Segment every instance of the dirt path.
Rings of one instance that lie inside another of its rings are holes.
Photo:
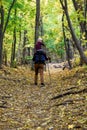
[[[63,89],[65,91],[66,91],[69,87],[70,88],[74,89],[72,83],[71,86],[66,86],[66,89],[62,87],[65,83],[64,81],[64,84],[60,82],[62,74],[62,70],[55,69],[51,68],[54,67],[50,65],[51,81],[51,83],[50,83],[48,70],[45,73],[45,83],[46,83],[45,87],[40,87],[40,85],[36,86],[33,84],[33,80],[34,72],[29,70],[28,68],[17,69],[13,70],[7,70],[0,73],[0,130],[65,130],[70,129],[70,127],[74,128],[74,126],[79,126],[81,129],[82,127],[80,122],[75,122],[78,120],[76,119],[81,119],[82,114],[85,120],[86,116],[86,112],[85,110],[87,106],[84,105],[85,98],[84,98],[86,94],[85,94],[76,95],[76,99],[79,98],[80,100],[73,103],[69,101],[69,103],[65,102],[65,106],[60,104],[70,99],[74,101],[75,95],[73,98],[71,95],[57,100],[52,100],[50,99],[58,94],[63,93]],[[59,70],[60,72],[60,76],[59,75],[58,77]],[[56,106],[60,103],[59,107]],[[71,103],[70,105],[67,104]]]
[[[27,71],[24,70],[23,72],[21,70],[19,73],[13,72],[9,73],[9,71],[5,72],[8,74],[3,73],[0,80],[0,114],[1,118],[0,119],[0,130],[34,130],[38,129],[39,130],[41,128],[42,130],[45,129],[49,129],[54,126],[52,125],[51,124],[51,120],[52,112],[50,104],[50,100],[52,96],[51,87],[51,85],[49,85],[49,76],[48,79],[46,81],[46,86],[44,87],[36,86],[33,84],[33,80],[34,74],[31,70],[29,74],[28,73]],[[29,79],[28,76],[29,75]],[[25,74],[24,72],[25,71]],[[46,75],[46,72],[45,73]],[[13,74],[15,75],[12,75]]]

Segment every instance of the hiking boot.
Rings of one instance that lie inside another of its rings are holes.
[[[45,84],[43,83],[41,83],[41,87],[45,86]]]

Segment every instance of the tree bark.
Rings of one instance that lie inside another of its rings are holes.
[[[72,68],[72,67],[69,56],[69,52],[67,51],[69,51],[67,47],[66,38],[64,25],[64,14],[63,12],[62,21],[62,27],[63,31],[64,41],[66,53],[66,55],[69,67],[70,67],[71,70]]]
[[[7,66],[7,52],[6,48],[4,48],[3,53],[3,58],[5,66]]]
[[[3,31],[4,19],[4,10],[2,4],[0,7],[0,18],[1,16],[0,23],[0,70],[2,67],[2,55],[3,43]]]
[[[39,31],[40,19],[40,0],[36,0],[36,13],[35,26],[35,45],[36,43],[36,42],[39,36]]]
[[[20,29],[19,34],[19,41],[17,53],[17,62],[20,63],[22,59],[22,54],[21,56],[22,50],[22,42],[21,37],[22,39],[22,33]]]
[[[42,37],[44,35],[43,24],[43,19],[41,15],[40,20],[40,36]]]
[[[25,61],[26,49],[25,47],[27,39],[26,36],[27,32],[28,31],[24,30],[24,34],[23,47],[23,54],[22,63],[25,64]]]
[[[36,51],[35,46],[37,40],[39,36],[39,32],[40,18],[40,0],[36,0],[36,12],[35,25],[35,35],[34,48],[32,54]],[[31,69],[34,70],[34,65],[32,60],[31,67]]]
[[[14,67],[15,54],[16,50],[16,23],[14,22],[15,24],[13,34],[13,39],[12,48],[11,61],[11,67]],[[15,22],[16,15],[16,10],[15,8],[14,19]]]

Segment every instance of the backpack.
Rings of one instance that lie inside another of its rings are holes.
[[[45,57],[44,53],[45,52],[37,51],[34,56],[33,61],[36,63],[41,63],[45,64],[46,57]]]

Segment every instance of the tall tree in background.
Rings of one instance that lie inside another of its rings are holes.
[[[36,0],[36,13],[35,26],[35,44],[39,36],[39,31],[40,19],[40,0]]]
[[[43,18],[44,17],[40,16],[40,36],[42,37],[44,35],[43,24]]]
[[[83,50],[82,45],[81,47],[80,41],[77,37],[75,33],[74,29],[72,25],[72,23],[70,19],[69,12],[68,14],[68,9],[67,0],[61,1],[63,0],[60,0],[61,5],[63,10],[64,10],[68,24],[68,26],[69,26],[72,37],[73,40],[76,46],[78,51],[79,51],[80,56],[82,60],[82,62],[83,60],[86,65],[87,63],[87,58],[84,53]]]
[[[62,22],[62,24],[63,34],[65,47],[66,52],[66,56],[70,69],[72,68],[71,62],[70,61],[70,57],[68,45],[67,39],[65,31],[64,20],[64,15],[65,15],[63,11]]]
[[[14,24],[13,37],[12,47],[11,60],[11,67],[14,67],[15,54],[16,48],[16,16],[17,10],[15,8],[14,13]]]
[[[15,2],[17,1],[15,0],[13,0],[8,10],[8,13],[7,18],[5,24],[4,23],[4,11],[2,3],[2,1],[0,1],[0,18],[1,16],[0,23],[0,68],[2,68],[2,59],[3,45],[3,41],[4,35],[6,31],[7,26],[9,21],[11,11],[13,7]]]
[[[36,0],[36,11],[35,24],[35,36],[34,47],[39,36],[39,32],[40,18],[40,0]],[[34,65],[32,61],[32,64],[31,69],[33,70],[34,69]],[[35,51],[35,46],[34,49],[32,52],[33,54]]]
[[[2,3],[0,3],[0,19],[1,17],[0,22],[0,68],[1,70],[2,62],[2,54],[3,42],[3,31],[4,19],[4,11]]]
[[[25,64],[25,62],[26,50],[25,46],[27,41],[27,35],[26,37],[27,33],[27,30],[24,30],[24,34],[23,43],[23,53],[22,51],[23,54],[22,63]]]

